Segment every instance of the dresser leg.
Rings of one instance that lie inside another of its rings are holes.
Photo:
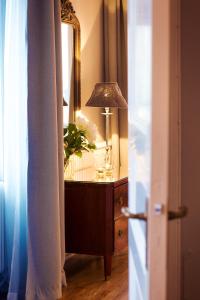
[[[104,272],[105,280],[107,280],[107,276],[111,276],[112,259],[112,255],[105,255],[104,258]]]

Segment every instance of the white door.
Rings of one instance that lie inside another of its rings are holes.
[[[178,54],[178,36],[177,32],[178,12],[178,0],[129,0],[128,9],[128,78],[129,130],[129,212],[126,212],[129,217],[142,219],[129,219],[129,300],[168,300],[167,293],[167,268],[169,263],[167,259],[168,249],[168,220],[170,204],[169,200],[171,195],[175,197],[174,204],[179,202],[178,189],[173,189],[174,182],[178,185],[177,178],[179,170],[176,163],[179,159],[178,126],[179,111],[178,106],[178,66],[177,62]],[[175,271],[170,273],[170,279],[178,280],[178,267]],[[178,247],[174,247],[172,257],[179,257]],[[179,230],[174,237],[174,244],[178,245]],[[139,213],[147,214],[147,221],[142,220],[146,216]],[[175,180],[169,179],[170,175],[174,176]],[[177,207],[177,216],[180,214]],[[185,214],[181,210],[180,215]]]
[[[151,125],[152,91],[151,93],[152,77],[151,73],[152,65],[152,40],[151,1],[141,0],[130,0],[128,7],[128,79],[129,130],[129,207],[132,213],[137,213],[146,212],[151,185]],[[129,222],[129,299],[133,300],[144,300],[148,299],[148,282],[147,259],[147,225],[145,221],[131,220]]]

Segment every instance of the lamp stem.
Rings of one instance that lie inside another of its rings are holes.
[[[105,111],[106,123],[106,147],[109,147],[109,141],[110,127],[110,111],[108,107],[105,107]]]
[[[103,114],[106,118],[106,149],[105,162],[105,166],[107,174],[108,175],[110,176],[112,173],[111,155],[111,145],[109,145],[110,129],[110,115],[112,115],[112,114],[109,107],[105,107],[105,112]]]

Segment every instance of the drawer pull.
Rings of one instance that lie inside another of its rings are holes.
[[[119,229],[118,232],[118,236],[121,237],[122,237],[123,233],[123,230]]]

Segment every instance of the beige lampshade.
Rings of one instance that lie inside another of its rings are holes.
[[[108,107],[127,108],[127,103],[125,99],[122,94],[117,82],[101,82],[103,83],[98,83],[96,84],[94,89],[90,98],[86,104],[86,106],[97,107]]]

